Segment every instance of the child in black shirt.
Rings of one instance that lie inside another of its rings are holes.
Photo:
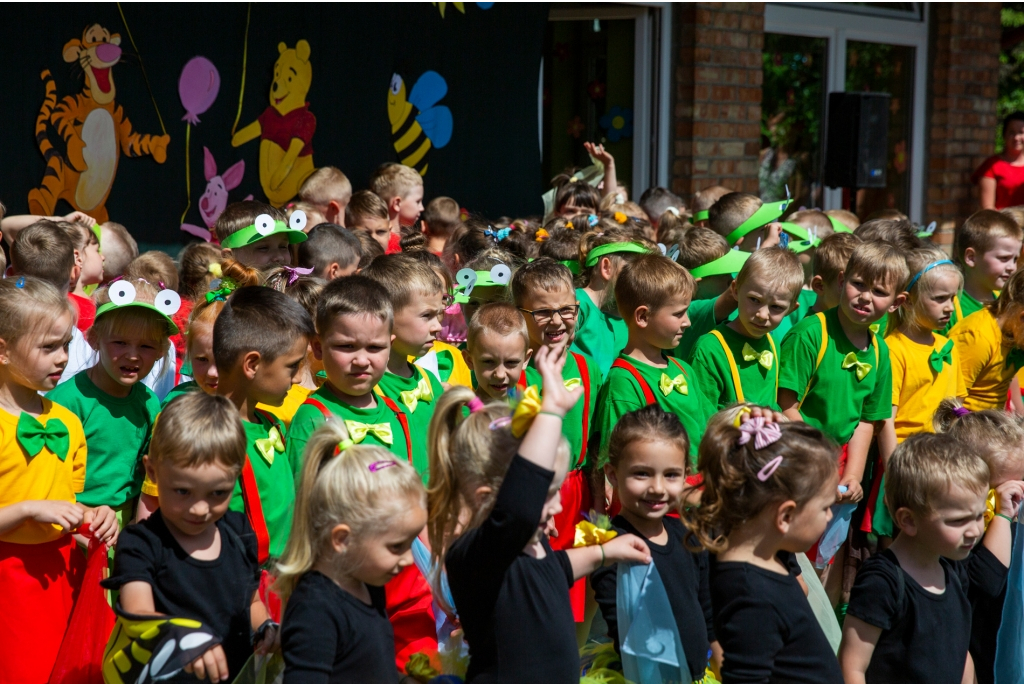
[[[689,534],[677,518],[665,515],[679,508],[686,489],[685,481],[689,450],[689,439],[678,418],[654,404],[624,415],[616,424],[608,443],[608,463],[603,467],[608,480],[615,488],[622,511],[611,521],[618,533],[633,533],[646,541],[668,595],[690,672],[695,680],[701,679],[708,664],[708,650],[712,650],[711,669],[718,674],[721,663],[721,649],[714,636],[711,600],[708,584],[708,552],[693,552],[685,549],[684,540]],[[591,584],[616,648],[620,649],[617,615],[617,571],[615,567],[604,567],[592,573]]]
[[[311,435],[304,452],[302,473],[291,535],[280,564],[276,588],[285,603],[281,639],[286,683],[396,683],[399,679],[396,663],[394,633],[386,611],[385,585],[413,563],[412,543],[426,526],[425,492],[420,479],[412,465],[380,447],[358,445],[342,421],[327,421]]]
[[[900,532],[888,549],[864,563],[852,588],[839,655],[846,682],[974,682],[974,665],[968,650],[971,631],[971,611],[967,592],[972,584],[987,595],[999,595],[1008,570],[987,547],[975,548],[974,569],[969,579],[966,560],[983,534],[989,478],[989,468],[972,447],[943,435],[923,433],[909,437],[895,449],[886,466],[886,501]],[[1018,482],[1000,499],[1000,517],[1015,517],[1024,491]],[[1009,558],[1009,531],[1007,527],[1002,554]]]
[[[716,555],[710,565],[710,588],[714,619],[714,632],[723,650],[722,682],[843,682],[839,665],[793,570],[795,553],[805,550],[820,538],[830,518],[838,483],[836,448],[818,430],[804,423],[776,423],[776,413],[744,405],[721,411],[712,418],[699,446],[698,467],[705,480],[700,506],[683,510],[683,520],[704,547]]]
[[[1009,567],[1015,523],[1008,521],[1014,491],[1019,490],[1024,471],[1024,426],[1018,417],[1000,410],[966,411],[957,400],[949,399],[942,402],[934,418],[935,429],[960,443],[970,445],[989,466],[989,485],[995,492],[999,510],[987,521],[985,535],[966,561],[969,580],[968,595],[972,610],[970,650],[978,682],[985,683],[995,682],[994,666],[997,637],[1002,617],[1006,594],[1006,584],[996,596],[982,590],[993,554],[1004,567]],[[985,547],[991,554],[979,551]]]
[[[217,642],[183,669],[211,682],[231,681],[252,654],[255,634],[257,653],[265,654],[277,648],[277,630],[258,594],[260,577],[256,537],[244,515],[228,511],[233,489],[246,456],[246,437],[236,410],[226,398],[193,392],[175,399],[162,411],[155,425],[148,455],[143,460],[148,478],[159,487],[159,509],[145,520],[122,531],[116,550],[112,577],[102,582],[106,589],[120,589],[119,610],[133,618],[164,615],[201,621]],[[171,676],[160,672],[161,680]]]
[[[452,388],[444,394],[432,418],[429,497],[431,516],[429,530],[433,554],[444,559],[452,595],[471,652],[466,682],[579,682],[579,657],[568,591],[575,581],[604,565],[618,561],[651,562],[647,546],[635,536],[623,535],[603,545],[554,552],[544,535],[553,529],[553,517],[561,511],[559,489],[568,467],[568,446],[561,436],[563,416],[576,404],[581,390],[566,390],[561,375],[566,353],[564,346],[558,349],[543,347],[537,352],[536,367],[543,377],[545,392],[539,411],[527,409],[536,398],[536,387],[528,388],[513,420],[506,403],[483,404],[469,388]],[[460,420],[467,405],[471,412],[465,420]]]

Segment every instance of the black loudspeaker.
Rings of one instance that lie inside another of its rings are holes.
[[[834,188],[884,188],[886,184],[890,95],[885,93],[845,92],[829,93],[824,178],[825,185]]]

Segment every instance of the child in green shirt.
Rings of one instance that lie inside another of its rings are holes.
[[[88,342],[98,354],[98,362],[48,393],[48,397],[76,414],[82,422],[89,451],[84,489],[78,496],[79,501],[89,507],[105,505],[115,509],[125,524],[131,519],[144,476],[141,459],[147,448],[153,424],[160,409],[160,400],[142,382],[169,347],[169,336],[179,332],[171,318],[181,304],[176,292],[159,289],[142,280],[119,280],[97,293],[98,308],[95,322],[87,334]]]
[[[412,447],[412,463],[423,479],[424,483],[428,482],[427,434],[436,404],[444,390],[439,379],[432,373],[410,362],[410,358],[418,359],[430,351],[441,328],[441,320],[445,308],[443,302],[444,284],[434,270],[424,263],[399,253],[376,258],[361,274],[373,280],[391,303],[394,318],[392,343],[387,366],[377,386],[377,392],[392,401],[408,418]]]
[[[793,322],[794,326],[805,317],[832,309],[838,306],[841,298],[840,276],[845,269],[854,250],[863,241],[851,232],[838,232],[823,239],[815,251],[812,261],[812,274],[810,282],[811,290],[815,296],[815,301],[804,317]]]
[[[383,447],[402,459],[412,461],[408,419],[403,410],[394,404],[396,411],[373,391],[384,374],[391,351],[393,316],[390,302],[377,283],[363,276],[356,275],[337,279],[329,283],[320,295],[317,312],[317,336],[312,343],[313,355],[323,363],[328,380],[310,396],[294,415],[288,432],[287,453],[296,484],[302,471],[306,445],[315,430],[331,416],[341,420],[354,443]]]
[[[956,323],[991,303],[1016,269],[1024,233],[1012,218],[996,210],[980,210],[967,219],[954,235],[952,258],[964,272],[964,288],[954,301],[954,313],[942,333],[946,336]]]
[[[579,312],[576,322],[576,330],[571,349],[593,358],[603,376],[607,373],[618,352],[625,344],[628,333],[624,322],[614,310],[614,301],[607,296],[613,293],[615,280],[625,265],[633,260],[637,255],[655,251],[655,246],[648,243],[637,231],[613,224],[609,226],[599,226],[600,233],[587,233],[581,243],[582,263],[582,278],[586,285],[575,290],[579,306]]]
[[[844,271],[840,273],[841,298],[837,308],[808,317],[794,327],[782,342],[778,403],[783,413],[793,421],[804,421],[818,428],[843,449],[840,465],[840,486],[847,486],[837,494],[840,502],[858,502],[863,496],[862,484],[868,452],[877,425],[892,416],[892,382],[889,352],[882,336],[869,328],[903,303],[908,271],[905,259],[897,248],[884,242],[864,242],[855,249]]]
[[[729,286],[751,253],[731,249],[723,238],[708,228],[696,227],[685,232],[679,243],[678,263],[687,269],[697,282],[696,290],[688,312],[690,322],[673,354],[676,358],[688,360],[698,339],[710,332],[715,326],[726,321],[736,310],[736,300]]]
[[[696,463],[697,448],[708,420],[716,409],[705,396],[690,365],[666,353],[676,347],[689,323],[688,312],[697,284],[687,270],[668,258],[658,255],[646,255],[636,260],[621,273],[615,289],[616,302],[630,331],[627,344],[613,364],[599,397],[594,439],[599,440],[601,460],[605,461],[608,441],[619,418],[627,413],[656,402],[665,410],[678,416],[690,438],[690,458]]]
[[[525,391],[526,383],[525,368],[531,357],[530,340],[526,322],[517,308],[510,303],[494,302],[482,306],[468,323],[467,347],[462,354],[473,375],[473,388],[478,398],[484,402],[494,401],[507,402],[511,392],[518,388]]]
[[[308,346],[316,331],[307,310],[287,296],[270,288],[250,286],[238,289],[227,300],[214,325],[214,354],[219,377],[216,393],[227,397],[239,412],[246,435],[247,457],[231,499],[230,509],[245,513],[257,535],[260,564],[282,555],[290,531],[295,497],[293,472],[285,451],[285,427],[277,418],[255,405],[281,406],[294,381],[299,379]]]
[[[738,303],[737,319],[717,326],[697,342],[691,362],[697,383],[716,411],[738,402],[749,402],[756,405],[776,409],[779,372],[778,350],[771,333],[795,306],[803,281],[803,271],[797,256],[789,250],[779,247],[760,249],[751,254],[730,287]]]

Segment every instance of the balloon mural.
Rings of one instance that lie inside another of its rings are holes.
[[[194,234],[193,232],[185,228],[184,220],[191,205],[190,162],[190,133],[192,125],[198,125],[200,120],[198,115],[205,113],[215,101],[220,87],[220,75],[214,64],[207,58],[197,55],[186,63],[180,75],[178,87],[179,96],[186,113],[182,118],[186,123],[186,177],[187,203],[181,219],[182,229]]]

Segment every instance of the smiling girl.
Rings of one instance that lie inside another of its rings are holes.
[[[621,416],[611,435],[604,472],[615,491],[622,508],[611,523],[619,533],[632,533],[647,542],[654,563],[665,586],[691,675],[699,679],[708,665],[708,650],[712,650],[713,671],[718,672],[721,664],[721,650],[714,636],[711,600],[708,583],[708,552],[692,553],[683,545],[688,533],[678,518],[665,516],[681,505],[686,485],[689,439],[678,418],[653,404]],[[614,566],[597,569],[591,576],[591,584],[608,627],[608,634],[618,650],[623,636],[619,634],[617,616],[617,570]]]
[[[168,350],[169,336],[179,331],[171,318],[181,300],[174,291],[158,289],[144,280],[121,280],[100,291],[97,297],[99,306],[95,323],[88,333],[88,342],[98,354],[98,362],[48,394],[49,398],[65,406],[81,420],[90,449],[84,489],[78,499],[88,506],[108,505],[116,510],[123,523],[131,519],[144,477],[140,459],[146,450],[154,421],[160,410],[160,400],[142,381]]]

